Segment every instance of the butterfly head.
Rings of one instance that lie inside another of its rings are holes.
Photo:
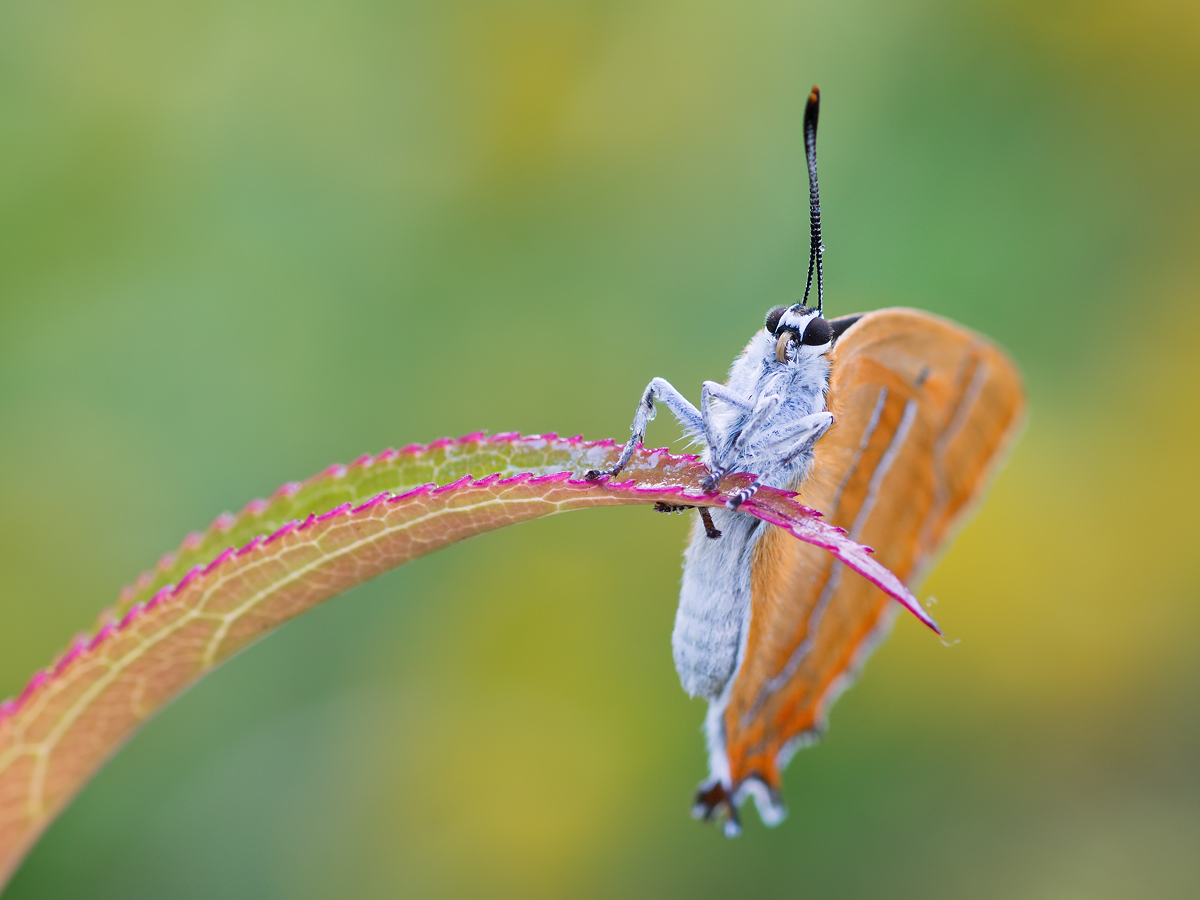
[[[765,326],[768,337],[774,341],[775,357],[778,363],[798,363],[802,360],[825,354],[831,349],[836,336],[830,322],[823,318],[817,310],[798,303],[788,307],[782,306],[774,308],[767,314]]]

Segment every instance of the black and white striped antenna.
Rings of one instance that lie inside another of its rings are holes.
[[[821,235],[821,214],[817,173],[816,142],[820,97],[819,88],[814,85],[807,101],[804,119],[804,140],[809,179],[810,207],[810,252],[807,282],[802,303],[806,306],[812,286],[814,269],[817,277],[817,307],[818,315],[823,314],[823,278],[822,255],[824,251]]]

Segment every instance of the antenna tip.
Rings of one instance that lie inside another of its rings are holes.
[[[815,129],[819,111],[820,97],[819,87],[814,85],[808,97],[805,111],[804,120],[806,131],[810,130],[815,132]]]

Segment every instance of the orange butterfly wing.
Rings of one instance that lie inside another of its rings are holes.
[[[836,422],[815,448],[816,463],[798,498],[876,550],[877,558],[910,586],[917,584],[975,500],[979,499],[1023,420],[1024,399],[1019,374],[1006,354],[986,338],[933,315],[908,309],[888,309],[866,314],[840,338],[833,352],[829,400]],[[753,564],[751,622],[744,658],[724,713],[724,738],[734,792],[759,780],[778,803],[781,770],[794,750],[819,736],[832,701],[848,686],[878,640],[885,636],[897,606],[879,590],[819,549],[772,528],[760,541]]]

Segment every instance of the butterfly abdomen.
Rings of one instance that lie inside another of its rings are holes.
[[[758,519],[722,510],[713,510],[713,521],[723,536],[713,541],[697,523],[685,554],[680,600],[672,640],[675,664],[683,686],[687,693],[717,702],[737,674],[750,621],[752,559],[765,527]],[[772,372],[773,349],[763,335],[756,335],[733,366],[727,386],[756,405],[765,396],[780,396],[780,403],[771,421],[765,424],[757,438],[737,451],[735,442],[747,416],[724,408],[713,412],[715,446],[705,447],[705,461],[712,466],[718,456],[726,471],[752,473],[764,484],[787,489],[799,485],[812,464],[811,448],[792,456],[780,455],[780,446],[786,446],[789,425],[825,408],[828,365],[823,356],[804,361],[805,365]],[[765,369],[759,357],[765,356],[769,362]]]
[[[750,596],[749,562],[763,527],[760,521],[751,517],[717,509],[712,511],[714,523],[723,535],[717,540],[710,539],[699,525],[694,528],[689,546],[686,551],[680,598],[672,639],[674,661],[684,689],[691,695],[713,700],[721,696],[736,673],[749,622]]]

